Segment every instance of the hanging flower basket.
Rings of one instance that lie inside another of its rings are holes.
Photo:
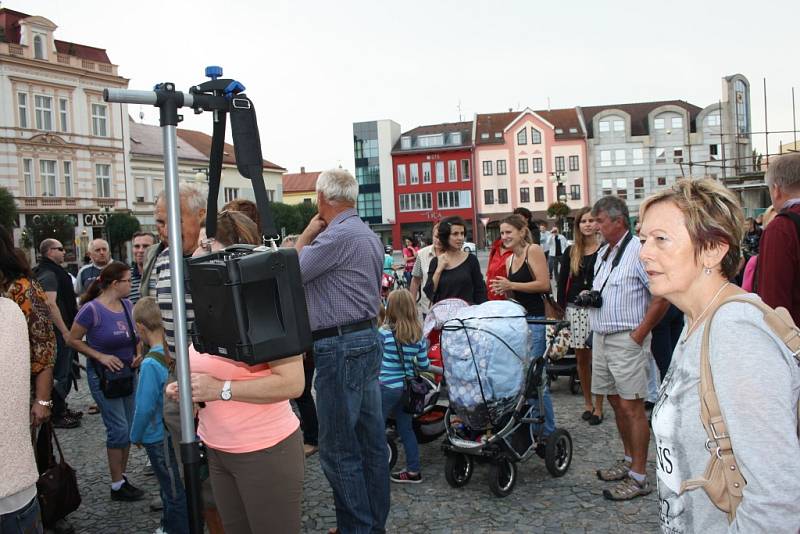
[[[567,204],[560,202],[556,202],[547,207],[547,213],[549,217],[557,218],[560,219],[568,216],[571,210]]]

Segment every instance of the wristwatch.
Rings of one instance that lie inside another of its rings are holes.
[[[220,397],[222,401],[227,401],[231,400],[232,396],[231,385],[231,380],[226,380],[220,393]]]
[[[53,406],[53,402],[52,400],[46,401],[39,399],[37,399],[36,402],[40,405],[50,408],[54,407]]]

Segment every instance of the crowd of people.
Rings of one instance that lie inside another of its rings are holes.
[[[391,503],[391,483],[422,483],[422,467],[410,415],[401,407],[405,379],[431,367],[421,321],[432,305],[453,297],[477,306],[489,300],[514,299],[531,319],[545,319],[553,295],[569,322],[583,397],[583,412],[574,416],[592,425],[603,424],[605,400],[611,407],[622,448],[596,471],[607,500],[630,500],[650,493],[657,481],[660,519],[663,532],[797,532],[800,527],[800,466],[792,461],[800,452],[797,430],[800,364],[790,336],[779,337],[756,304],[786,308],[794,324],[800,324],[800,155],[786,155],[771,161],[766,177],[774,209],[771,221],[746,219],[735,196],[713,179],[682,180],[645,200],[634,228],[624,199],[609,195],[575,214],[572,243],[556,230],[537,223],[524,207],[499,222],[499,238],[492,243],[485,275],[476,256],[464,250],[467,223],[451,216],[434,224],[430,246],[415,248],[409,239],[402,248],[407,289],[393,290],[381,310],[381,280],[387,266],[385,245],[355,211],[359,184],[346,170],[323,171],[316,184],[318,212],[304,231],[282,243],[297,250],[313,340],[311,353],[253,366],[188,348],[192,402],[209,466],[202,487],[205,526],[213,533],[295,532],[301,529],[305,461],[316,452],[332,491],[337,520],[328,533],[384,533]],[[126,473],[131,445],[144,448],[159,484],[162,513],[158,533],[185,533],[190,531],[181,465],[178,385],[175,378],[176,328],[189,328],[194,318],[191,291],[184,291],[187,325],[176,325],[165,199],[161,195],[154,210],[158,237],[142,232],[133,237],[133,265],[113,260],[105,240],[91,242],[89,263],[74,280],[64,268],[64,244],[52,238],[40,242],[38,265],[33,270],[7,229],[0,227],[0,312],[6,321],[0,332],[0,395],[4,400],[0,462],[0,532],[42,532],[31,436],[41,424],[74,429],[84,415],[66,406],[78,353],[86,357],[86,379],[104,426],[111,500],[132,501],[145,497]],[[200,185],[180,184],[182,256],[205,254],[236,243],[261,244],[259,213],[250,201],[235,201],[219,211],[214,239],[204,236],[207,194]],[[392,416],[406,454],[406,468],[390,473],[384,422]],[[711,373],[720,416],[707,426],[701,416]],[[529,325],[534,358],[544,355],[547,341],[544,325]],[[544,436],[555,430],[553,400],[545,387]],[[705,470],[715,457],[740,478],[725,486],[732,475]],[[656,450],[655,480],[647,475],[651,426]],[[707,491],[716,475],[729,493]],[[298,399],[298,418],[289,401]],[[733,504],[721,507],[720,494]],[[54,529],[69,530],[63,519]]]

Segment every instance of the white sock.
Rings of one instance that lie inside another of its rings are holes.
[[[624,461],[628,463],[632,463],[632,457],[627,455],[624,456]]]
[[[646,479],[646,474],[643,474],[637,473],[631,470],[630,469],[628,473],[631,478],[632,478],[638,482],[639,484],[643,484]]]
[[[112,482],[111,485],[112,490],[117,491],[123,486],[125,481],[124,482],[124,479],[116,482]]]

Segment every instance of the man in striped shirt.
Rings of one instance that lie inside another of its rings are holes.
[[[592,213],[606,242],[598,253],[592,290],[601,292],[602,302],[601,307],[590,307],[589,317],[593,338],[592,394],[606,395],[614,411],[618,429],[624,446],[624,458],[611,468],[597,470],[597,476],[604,481],[621,481],[616,487],[604,490],[604,497],[613,500],[627,500],[650,493],[651,488],[646,478],[646,465],[649,437],[649,429],[644,404],[647,393],[647,368],[649,361],[650,332],[667,310],[669,303],[662,298],[651,298],[647,274],[639,258],[640,242],[631,232],[628,209],[624,201],[615,196],[604,196],[594,205]]]

